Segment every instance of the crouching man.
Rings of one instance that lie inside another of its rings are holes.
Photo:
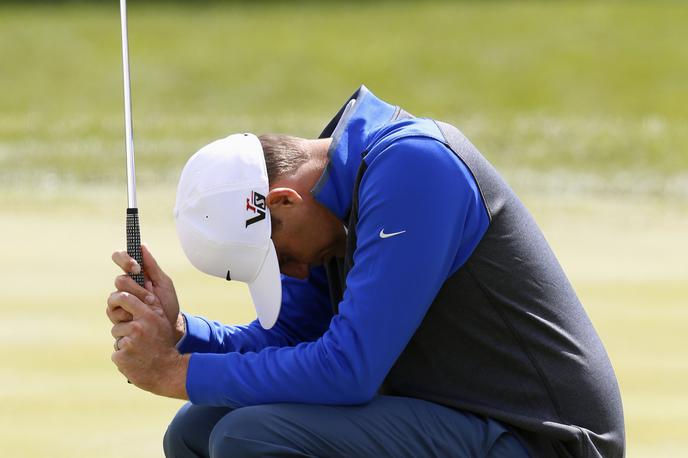
[[[113,362],[133,384],[157,394],[189,400],[170,424],[163,443],[166,456],[422,457],[429,456],[492,457],[623,457],[625,444],[622,405],[615,375],[603,346],[579,300],[533,218],[492,166],[455,127],[435,120],[414,117],[360,87],[315,140],[276,135],[235,134],[205,146],[187,162],[179,183],[175,212],[177,229],[184,251],[194,265],[210,275],[247,283],[259,318],[245,326],[230,326],[180,312],[173,285],[144,246],[146,289],[140,288],[126,275],[118,277],[107,307],[116,340]],[[140,269],[123,251],[112,258],[127,274]]]

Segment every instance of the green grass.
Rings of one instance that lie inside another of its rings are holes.
[[[203,4],[196,6],[131,3],[129,20],[136,143],[141,180],[173,182],[186,157],[208,141],[235,131],[286,131],[313,137],[359,83],[366,83],[375,93],[416,113],[457,123],[498,166],[548,172],[556,169],[611,178],[619,189],[633,188],[634,180],[623,179],[622,169],[643,173],[652,192],[667,192],[663,178],[671,176],[670,193],[683,195],[688,167],[688,113],[686,75],[688,71],[688,5],[679,2],[625,3],[554,2],[372,3],[281,4],[273,2],[244,5]],[[42,7],[0,6],[0,53],[4,63],[0,83],[0,179],[12,183],[63,180],[94,182],[122,180],[122,110],[118,12],[116,2]]]
[[[227,322],[246,322],[253,316],[245,288],[201,275],[190,266],[179,249],[171,214],[176,179],[186,158],[206,142],[235,131],[279,131],[314,137],[359,83],[414,113],[452,121],[498,166],[536,215],[606,344],[621,385],[631,457],[679,456],[688,420],[687,308],[688,259],[688,83],[688,4],[670,1],[648,2],[333,2],[175,3],[131,1],[129,18],[136,144],[143,237],[176,283],[184,309]],[[112,250],[123,246],[125,194],[118,2],[28,5],[18,2],[0,5],[0,254],[0,354],[0,440],[4,456],[159,456],[163,429],[181,403],[141,393],[123,380],[109,360],[112,342],[103,308],[117,270],[108,259]]]

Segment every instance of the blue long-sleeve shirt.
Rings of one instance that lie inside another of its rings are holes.
[[[282,277],[283,299],[279,320],[271,330],[264,330],[256,321],[246,326],[228,326],[185,314],[188,331],[178,347],[182,353],[192,353],[187,376],[187,393],[194,404],[238,406],[277,402],[333,404],[365,403],[374,396],[387,373],[418,327],[441,286],[468,258],[483,236],[489,223],[486,210],[476,183],[466,166],[442,143],[438,128],[432,120],[415,118],[390,122],[397,108],[378,99],[363,86],[353,96],[356,101],[351,109],[341,111],[328,128],[333,139],[329,163],[313,192],[315,198],[344,222],[351,207],[353,186],[362,159],[368,166],[359,188],[359,212],[354,266],[347,276],[345,294],[334,316],[323,268],[313,269],[306,281]]]

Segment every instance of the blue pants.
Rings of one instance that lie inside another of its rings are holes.
[[[188,457],[464,457],[528,457],[528,453],[516,437],[498,422],[455,410],[423,400],[402,397],[378,396],[371,403],[360,406],[334,406],[295,404],[276,404],[252,406],[234,409],[219,407],[195,406],[188,403],[182,407],[169,426],[164,438],[164,451],[167,458]]]

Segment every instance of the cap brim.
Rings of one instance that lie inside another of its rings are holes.
[[[262,327],[269,330],[275,323],[278,317],[281,305],[281,298],[282,292],[279,265],[274,245],[271,239],[269,245],[269,250],[262,266],[255,280],[248,284],[250,292],[259,321]]]

